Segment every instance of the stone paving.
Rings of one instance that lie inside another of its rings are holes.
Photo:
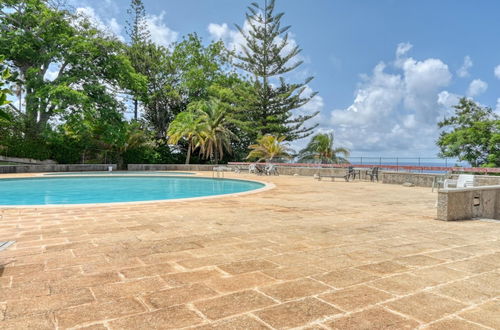
[[[179,328],[202,329],[281,329],[292,328],[315,329],[500,329],[500,222],[482,221],[442,222],[434,220],[436,195],[427,188],[410,188],[366,182],[320,182],[304,177],[281,176],[260,178],[277,184],[275,189],[249,195],[190,201],[116,206],[0,209],[0,240],[17,240],[16,244],[0,253],[0,329],[158,329]]]

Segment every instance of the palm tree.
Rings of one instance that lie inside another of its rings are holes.
[[[229,124],[227,120],[227,111],[220,103],[217,99],[210,99],[212,100],[195,102],[189,106],[190,110],[194,112],[195,116],[199,119],[200,128],[197,146],[200,147],[200,154],[207,159],[212,159],[217,165],[219,160],[223,158],[225,150],[230,153],[232,152],[231,143],[232,140],[237,140],[238,138],[229,128]]]
[[[249,146],[249,149],[252,149],[246,158],[247,159],[257,159],[258,162],[265,160],[271,162],[275,158],[287,158],[290,156],[291,150],[286,143],[283,143],[285,137],[278,137],[268,134],[261,137],[257,140],[257,143]]]
[[[195,146],[200,136],[201,128],[200,119],[196,117],[195,113],[191,111],[185,111],[178,114],[175,118],[170,124],[168,128],[167,133],[169,137],[168,143],[174,144],[178,143],[180,139],[185,138],[188,143],[188,148],[187,153],[186,160],[185,164],[189,164],[191,154],[194,150],[193,146]]]
[[[311,140],[306,147],[299,152],[299,157],[300,161],[318,160],[321,163],[348,163],[347,157],[349,156],[350,152],[347,148],[341,147],[334,148],[334,133],[320,133],[313,136]],[[341,154],[342,156],[337,155]]]

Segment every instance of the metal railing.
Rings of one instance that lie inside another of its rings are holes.
[[[434,173],[439,172],[455,172],[480,173],[484,174],[493,173],[500,173],[500,168],[488,168],[466,167],[456,167],[434,166],[423,166],[401,165],[373,164],[332,164],[298,163],[271,163],[278,166],[291,167],[325,168],[345,168],[351,166],[362,168],[369,168],[378,167],[384,170],[395,171],[422,172]],[[252,163],[246,162],[229,162],[228,165],[248,166]]]

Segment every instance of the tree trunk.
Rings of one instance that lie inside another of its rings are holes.
[[[137,120],[138,118],[138,100],[136,99],[134,99],[134,120]]]
[[[191,150],[192,146],[192,142],[190,141],[189,141],[187,153],[186,160],[185,164],[188,165],[190,161]]]

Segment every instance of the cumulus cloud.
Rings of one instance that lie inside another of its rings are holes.
[[[158,15],[147,15],[146,20],[147,25],[150,31],[152,41],[160,45],[167,46],[171,45],[173,42],[177,41],[178,37],[178,32],[171,29],[164,23],[165,17],[167,12],[163,11]]]
[[[473,65],[473,63],[470,57],[471,56],[465,56],[464,61],[462,65],[457,71],[457,75],[462,78],[470,76],[469,75],[469,70]]]
[[[377,64],[370,75],[364,75],[355,96],[353,103],[344,109],[338,109],[331,112],[330,117],[330,124],[335,130],[339,145],[349,146],[355,152],[378,154],[383,153],[406,153],[414,156],[426,152],[432,152],[437,132],[436,122],[446,113],[446,107],[453,102],[454,95],[443,90],[450,84],[452,76],[447,65],[439,59],[430,58],[423,60],[418,60],[407,56],[413,45],[406,43],[401,43],[396,50],[396,59],[388,64],[382,62]]]
[[[470,84],[467,91],[467,96],[472,97],[478,96],[486,91],[488,87],[487,83],[479,79],[474,79]]]
[[[494,70],[494,74],[496,77],[496,78],[500,79],[500,65],[499,65],[495,67]]]

